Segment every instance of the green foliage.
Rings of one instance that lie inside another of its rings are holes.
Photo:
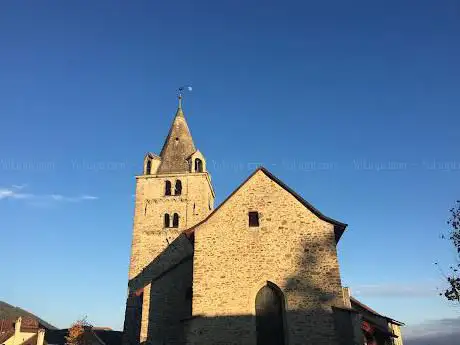
[[[457,200],[456,205],[450,209],[450,217],[447,223],[450,227],[450,229],[447,237],[442,236],[451,242],[454,247],[456,251],[456,263],[449,267],[449,272],[444,275],[447,282],[449,286],[440,295],[445,297],[447,300],[452,301],[460,302],[460,274],[459,276],[460,268],[460,200]]]

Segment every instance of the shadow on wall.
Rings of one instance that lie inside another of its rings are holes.
[[[266,276],[267,286],[262,288],[254,301],[256,315],[225,315],[212,317],[192,315],[193,249],[194,238],[182,234],[138,275],[130,281],[124,329],[124,344],[135,345],[140,343],[155,344],[225,344],[302,345],[306,344],[327,345],[347,345],[362,344],[360,337],[360,330],[356,329],[357,315],[344,307],[340,278],[337,265],[329,265],[327,257],[331,255],[336,256],[335,244],[325,240],[300,241],[303,250],[284,254],[287,260],[291,260],[298,268],[295,274],[286,277],[284,285],[279,287],[270,283],[270,276]],[[149,307],[148,320],[144,311],[144,329],[142,329],[142,308]],[[219,315],[219,306],[217,302],[215,313]]]

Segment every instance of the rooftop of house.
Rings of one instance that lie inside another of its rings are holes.
[[[100,343],[102,345],[121,345],[123,332],[119,331],[115,331],[107,327],[89,327],[89,335],[95,339],[96,343]],[[66,337],[68,333],[68,329],[61,329],[57,330],[52,330],[45,332],[45,343],[49,345],[65,345],[67,342]]]
[[[404,326],[405,324],[401,322],[384,315],[381,314],[377,312],[365,304],[353,297],[350,297],[350,302],[351,300],[352,307],[365,310],[367,312],[377,317],[385,319],[387,322],[400,326]]]

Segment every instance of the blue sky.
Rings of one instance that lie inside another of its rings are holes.
[[[185,96],[184,110],[197,147],[206,155],[219,203],[261,163],[327,215],[350,224],[339,245],[342,279],[359,299],[384,313],[413,325],[436,319],[458,317],[458,309],[437,297],[436,288],[442,286],[440,272],[432,265],[436,260],[447,266],[453,258],[453,251],[439,239],[450,208],[460,196],[459,116],[460,108],[460,6],[458,1],[300,1],[296,2],[206,1],[130,2],[110,1],[1,1],[0,6],[0,229],[2,238],[0,300],[28,309],[61,328],[82,316],[100,326],[122,327],[131,237],[135,175],[140,172],[145,152],[159,152],[177,107],[175,91],[179,85],[193,84],[193,91]]]

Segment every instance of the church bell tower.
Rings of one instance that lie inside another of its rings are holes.
[[[206,160],[200,151],[196,149],[182,109],[182,95],[179,93],[179,105],[166,139],[159,155],[148,152],[144,158],[142,174],[136,177],[135,207],[131,253],[129,271],[129,281],[133,280],[186,229],[191,227],[206,218],[213,210],[215,197],[210,176],[206,168]],[[145,341],[147,329],[142,325],[147,323],[148,313],[149,290],[145,289],[141,292],[137,292],[137,296],[142,295],[142,299],[138,299],[129,291],[125,322],[125,328],[138,329],[140,336],[139,342]],[[128,326],[127,322],[137,323],[140,315],[134,316],[136,308],[142,311],[142,323],[138,327]]]

